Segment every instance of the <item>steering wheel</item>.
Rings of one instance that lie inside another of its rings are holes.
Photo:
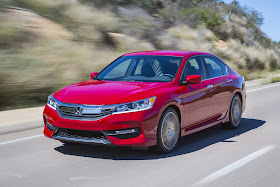
[[[173,75],[169,74],[164,74],[161,76],[167,76],[171,78],[172,80],[174,78]]]

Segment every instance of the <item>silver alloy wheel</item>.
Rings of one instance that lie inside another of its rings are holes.
[[[241,120],[242,109],[241,108],[241,101],[239,97],[235,97],[232,103],[231,110],[232,122],[234,126],[238,126]]]
[[[179,126],[178,119],[175,113],[173,112],[168,112],[165,116],[162,122],[161,131],[161,137],[163,146],[168,150],[169,150],[173,149],[176,144],[178,140],[179,132]]]

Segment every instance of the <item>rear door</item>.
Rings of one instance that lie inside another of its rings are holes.
[[[207,119],[211,118],[213,115],[214,98],[213,97],[212,89],[208,87],[211,81],[212,80],[206,80],[206,75],[204,67],[200,56],[196,56],[188,60],[185,66],[181,77],[181,81],[185,80],[188,75],[202,75],[202,82],[197,84],[189,84],[179,86],[183,94],[178,97],[182,100],[182,104],[184,108],[184,115],[186,115],[186,121],[182,124],[182,128],[191,127],[201,123]]]
[[[231,80],[228,79],[228,74],[227,69],[223,63],[223,62],[212,56],[203,56],[203,59],[206,71],[207,77],[207,79],[211,81],[211,85],[213,85],[212,92],[214,95],[214,113],[213,111],[214,116],[220,116],[221,119],[225,116],[230,104],[231,100],[231,94],[232,90],[231,85]]]

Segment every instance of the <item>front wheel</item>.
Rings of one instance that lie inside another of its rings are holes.
[[[176,111],[172,108],[167,108],[164,112],[161,117],[158,127],[157,134],[157,145],[152,149],[160,153],[168,153],[172,152],[175,148],[178,142],[180,135],[180,124],[179,117]]]
[[[236,129],[240,124],[240,123],[242,116],[242,104],[240,96],[236,95],[235,95],[232,100],[229,113],[229,122],[222,124],[222,128],[223,127],[227,129]]]

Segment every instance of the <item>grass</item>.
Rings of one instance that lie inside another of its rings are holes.
[[[276,77],[272,77],[270,80],[270,83],[280,82],[280,76]]]
[[[228,23],[220,22],[219,16],[212,11],[210,16],[204,12],[200,12],[200,16],[203,20],[194,25],[189,25],[184,21],[164,22],[162,16],[166,16],[164,20],[168,21],[169,12],[158,11],[157,14],[152,14],[140,7],[120,7],[114,10],[109,6],[104,9],[95,7],[90,3],[86,5],[83,1],[31,0],[6,0],[6,5],[17,6],[34,11],[28,13],[15,10],[11,11],[0,7],[0,110],[35,106],[44,104],[48,95],[70,84],[89,79],[91,72],[99,71],[113,60],[125,53],[136,51],[160,49],[165,50],[193,50],[213,53],[220,57],[248,80],[271,77],[271,82],[279,81],[279,75],[280,50],[265,48],[250,38],[246,38],[247,28],[238,26],[239,21]],[[225,33],[217,33],[213,29],[217,24],[226,27]],[[230,39],[222,41],[220,34],[225,34]],[[251,42],[251,45],[246,45],[242,40]],[[190,17],[191,20],[197,17]],[[190,15],[190,11],[185,14]]]

